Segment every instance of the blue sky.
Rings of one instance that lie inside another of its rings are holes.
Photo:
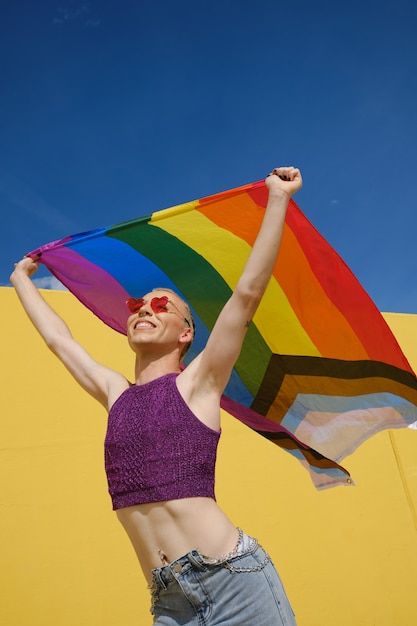
[[[303,211],[350,266],[380,310],[417,313],[416,189],[417,137],[417,72],[416,3],[399,0],[394,5],[380,2],[308,2],[286,3],[239,0],[206,1],[66,2],[44,0],[40,3],[17,1],[1,8],[0,31],[1,68],[0,197],[2,224],[0,255],[0,284],[7,284],[14,262],[39,245],[62,236],[112,224],[264,177],[273,165],[288,164],[301,167],[305,185],[295,198]],[[33,278],[45,278],[49,273],[42,267]]]

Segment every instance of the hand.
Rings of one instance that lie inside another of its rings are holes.
[[[18,262],[14,264],[14,272],[12,273],[17,273],[22,272],[28,276],[31,276],[35,272],[36,272],[39,266],[38,262],[34,260],[30,257],[25,257]]]
[[[302,187],[302,177],[299,169],[292,167],[279,167],[273,169],[271,173],[265,178],[265,183],[270,193],[278,193],[280,194],[285,193],[289,198]]]

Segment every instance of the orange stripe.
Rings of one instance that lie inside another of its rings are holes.
[[[279,282],[307,333],[319,348],[323,356],[330,358],[340,358],[357,360],[369,358],[368,354],[352,328],[346,319],[325,293],[310,266],[296,237],[290,228],[286,225],[278,258],[274,271],[274,275]],[[303,299],[301,300],[298,290],[299,283],[308,288],[308,292],[303,291]]]
[[[273,273],[285,293],[294,312],[312,341],[323,356],[330,358],[340,358],[357,360],[369,358],[363,346],[345,318],[326,295],[311,268],[296,238],[289,227],[285,224],[278,258]],[[253,246],[265,212],[245,192],[232,199],[220,200],[205,206],[199,205],[195,208],[223,229],[231,232]],[[308,287],[308,293],[301,294],[297,287],[300,284]]]

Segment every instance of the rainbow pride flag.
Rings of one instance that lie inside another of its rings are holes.
[[[391,331],[375,305],[344,262],[291,200],[288,208],[280,251],[271,280],[247,333],[243,347],[222,400],[222,407],[255,431],[294,456],[307,468],[317,489],[354,484],[349,472],[338,463],[369,437],[383,429],[407,427],[417,421],[417,379]],[[33,257],[41,253],[40,261],[91,311],[116,331],[126,334],[126,322],[130,313],[125,303],[127,298],[140,296],[156,287],[174,288],[189,304],[196,323],[196,337],[186,359],[187,363],[203,349],[216,319],[237,282],[258,232],[267,202],[268,192],[263,180],[153,213],[147,217],[66,237],[46,244],[27,254]]]

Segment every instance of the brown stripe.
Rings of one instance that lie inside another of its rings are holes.
[[[316,393],[327,395],[345,395],[337,391],[331,394],[328,390],[327,380],[333,381],[331,389],[343,384],[345,380],[355,380],[361,381],[371,378],[383,380],[384,384],[386,379],[399,383],[406,388],[417,391],[417,379],[413,374],[391,365],[375,361],[362,360],[356,361],[347,361],[339,359],[328,359],[323,357],[297,356],[273,354],[271,358],[256,397],[250,408],[263,415],[267,414],[271,405],[276,402],[276,397],[282,385],[284,377],[291,375],[298,376],[305,376],[310,381],[309,386],[297,392]],[[385,388],[380,386],[378,390],[374,388],[373,392],[380,392]],[[411,402],[417,403],[415,399]]]
[[[280,423],[289,409],[298,394],[303,393],[345,397],[376,393],[391,393],[407,400],[417,406],[417,390],[391,379],[378,377],[354,379],[341,379],[325,377],[294,375],[286,375],[280,388],[279,394],[268,411],[266,417],[275,423]]]
[[[339,469],[348,476],[350,476],[350,474],[345,468],[334,461],[324,456],[312,448],[305,449],[298,446],[295,441],[288,437],[284,433],[266,432],[258,432],[262,435],[283,449],[288,450],[298,449],[302,454],[310,466],[317,467],[322,469],[327,468],[337,468]]]

